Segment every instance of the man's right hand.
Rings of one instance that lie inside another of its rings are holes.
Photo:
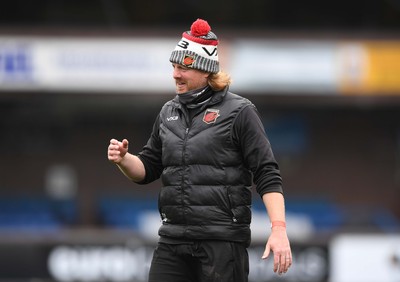
[[[111,139],[108,148],[108,160],[116,164],[119,164],[122,160],[128,151],[129,143],[127,139],[123,139],[123,141],[121,142],[115,139]]]

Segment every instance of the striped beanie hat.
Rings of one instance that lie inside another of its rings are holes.
[[[185,31],[182,36],[182,39],[179,41],[171,55],[170,62],[182,65],[191,68],[213,73],[218,73],[219,69],[218,52],[217,48],[218,44],[218,38],[211,30],[211,28],[207,21],[201,19],[197,19],[192,25],[190,31]]]

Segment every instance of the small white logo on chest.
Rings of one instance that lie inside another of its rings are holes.
[[[170,116],[172,117],[168,117],[167,119],[168,123],[170,121],[174,121],[178,120],[178,116]]]

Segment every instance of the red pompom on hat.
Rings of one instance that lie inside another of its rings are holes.
[[[190,31],[191,35],[198,37],[207,35],[211,29],[211,28],[207,21],[201,19],[197,19],[191,26],[191,30]]]
[[[211,28],[207,21],[206,21],[202,19],[198,19],[192,23],[190,31],[187,31],[183,33],[183,37],[197,43],[207,45],[212,45],[217,46],[218,44],[218,39],[216,35],[211,31]]]

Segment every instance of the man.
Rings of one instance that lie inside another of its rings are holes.
[[[161,177],[163,184],[159,196],[159,208],[162,224],[159,230],[160,240],[154,253],[148,280],[153,282],[204,281],[234,281],[241,282],[248,281],[249,264],[247,250],[251,237],[250,232],[252,188],[253,181],[266,207],[271,223],[271,232],[262,259],[267,258],[271,250],[274,254],[274,271],[280,274],[285,273],[291,265],[292,259],[290,246],[286,231],[284,201],[281,176],[256,108],[250,101],[228,91],[230,78],[226,73],[219,71],[218,52],[218,39],[206,21],[199,19],[192,24],[190,31],[184,32],[170,58],[172,64],[177,96],[163,106],[154,124],[152,133],[147,143],[138,155],[128,153],[128,140],[119,141],[112,139],[108,148],[108,159],[117,165],[128,178],[139,184],[149,183]]]

